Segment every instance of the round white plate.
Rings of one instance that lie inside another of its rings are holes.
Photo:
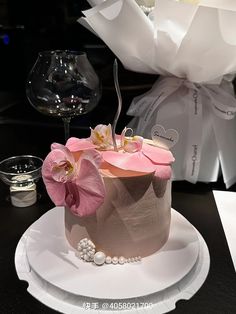
[[[85,304],[99,304],[99,311],[105,308],[101,304],[108,305],[115,301],[138,305],[137,300],[146,304],[152,303],[152,308],[142,308],[150,313],[165,313],[174,308],[178,299],[189,299],[200,287],[206,278],[209,268],[209,255],[207,247],[203,239],[193,226],[181,215],[172,209],[172,220],[170,238],[164,247],[157,253],[137,263],[121,265],[104,265],[100,267],[82,261],[77,258],[73,249],[69,247],[64,236],[63,227],[63,208],[57,207],[45,214],[28,229],[22,237],[17,247],[15,260],[17,272],[20,279],[28,281],[29,285],[28,291],[43,303],[64,313],[83,313]],[[108,307],[105,312],[113,309]],[[93,313],[92,307],[89,313]]]
[[[97,266],[92,263],[84,262],[75,255],[76,251],[70,247],[64,235],[64,211],[63,207],[56,207],[44,215],[37,221],[32,226],[29,231],[26,248],[28,261],[32,269],[42,278],[60,289],[76,295],[82,295],[87,297],[116,299],[133,298],[151,294],[163,290],[181,280],[192,268],[196,262],[199,251],[199,243],[196,231],[186,219],[175,211],[172,210],[170,234],[168,241],[160,251],[146,258],[143,258],[141,262],[122,265],[109,265]]]

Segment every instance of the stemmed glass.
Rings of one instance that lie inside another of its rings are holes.
[[[54,51],[44,51],[39,53],[36,61],[28,77],[26,87],[26,94],[29,101],[35,109],[42,113],[50,116],[61,117],[64,123],[65,139],[69,139],[69,134],[70,122],[72,117],[85,114],[92,110],[97,105],[101,95],[101,88],[99,79],[88,59],[85,52],[62,50],[56,50]]]

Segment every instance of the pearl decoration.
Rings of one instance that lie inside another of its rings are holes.
[[[95,264],[101,266],[99,265],[103,265],[105,261],[106,257],[106,256],[103,252],[99,251],[97,252],[96,252],[93,259]]]
[[[109,256],[107,256],[105,261],[107,264],[111,264],[112,260],[113,259]]]
[[[124,264],[126,260],[125,259],[123,256],[120,256],[118,260],[119,264]]]
[[[116,257],[118,256],[110,257],[112,256],[106,256],[104,252],[100,251],[96,252],[96,248],[94,243],[90,240],[86,238],[80,240],[77,246],[77,248],[78,252],[76,252],[76,256],[86,262],[92,262],[92,261],[97,265],[103,265],[104,263],[108,264],[112,264],[114,265],[118,264],[122,265],[126,263],[129,263],[141,261],[141,256],[126,258],[123,256]]]
[[[114,256],[112,259],[112,263],[115,264],[119,263],[118,262],[118,257]]]
[[[95,252],[95,246],[92,241],[85,238],[86,239],[82,239],[78,244],[77,249],[78,247],[79,258],[85,261],[89,262],[93,261],[93,259]]]
[[[89,257],[86,253],[83,257],[83,258],[85,261],[89,261]]]
[[[93,258],[95,254],[92,252],[90,251],[86,254],[91,258]]]

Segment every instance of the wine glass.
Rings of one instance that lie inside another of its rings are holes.
[[[56,50],[54,51],[47,51],[39,52],[38,57],[28,77],[26,87],[26,94],[29,101],[35,109],[42,113],[50,116],[61,117],[64,123],[65,139],[66,141],[69,137],[69,132],[70,122],[72,117],[85,114],[92,110],[97,105],[101,95],[101,88],[99,79],[88,59],[85,52],[62,50]]]

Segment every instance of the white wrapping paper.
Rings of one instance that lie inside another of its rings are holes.
[[[154,85],[152,89],[144,95],[134,98],[129,110],[128,114],[135,116],[129,126],[136,130],[136,134],[141,134],[147,138],[151,138],[151,130],[150,125],[162,124],[166,130],[173,128],[177,130],[179,134],[179,142],[171,149],[176,158],[174,165],[174,179],[177,180],[185,179],[193,183],[199,181],[208,182],[217,180],[220,164],[227,188],[236,181],[236,171],[235,167],[236,145],[235,137],[236,131],[236,123],[234,118],[236,110],[235,101],[231,84],[224,79],[220,85],[202,85],[190,83],[189,81],[172,77],[161,77]]]
[[[236,2],[232,0],[156,0],[154,10],[147,17],[134,0],[90,0],[91,9],[83,12],[85,17],[79,21],[89,26],[110,48],[117,56],[127,69],[139,72],[158,74],[162,76],[153,87],[151,91],[134,100],[128,112],[135,117],[131,123],[135,132],[150,138],[150,131],[156,123],[162,124],[165,128],[174,128],[180,133],[180,140],[173,150],[176,160],[174,167],[174,178],[178,180],[185,179],[191,182],[202,181],[217,181],[220,164],[227,188],[236,181],[236,169],[235,165],[236,149],[236,123],[235,118],[236,104],[231,82],[236,69]]]

